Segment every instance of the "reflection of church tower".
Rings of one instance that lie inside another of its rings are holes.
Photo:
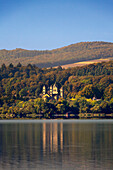
[[[48,123],[43,123],[43,129],[42,133],[43,139],[42,144],[43,142],[43,154],[44,154],[51,151],[52,152],[58,152],[58,150],[59,148],[62,153],[63,148],[63,139],[64,141],[63,136],[63,123],[57,124],[59,123],[54,123],[46,124]]]
[[[60,123],[60,146],[62,152],[63,149],[63,123]]]
[[[43,150],[45,154],[46,146],[46,123],[43,123]]]
[[[58,148],[58,123],[53,123],[53,128],[52,126],[53,134],[53,152],[57,152]]]
[[[63,87],[61,87],[60,90],[60,97],[63,98],[64,96],[63,91]]]
[[[43,89],[43,95],[47,94],[46,93],[46,88],[44,84]]]

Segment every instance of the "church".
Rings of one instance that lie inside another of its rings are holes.
[[[52,84],[48,89],[44,84],[43,89],[42,91],[44,100],[47,98],[58,100],[59,98],[63,98],[64,97],[64,93],[63,88],[62,86],[59,90],[58,87],[56,85],[55,83],[52,87]]]

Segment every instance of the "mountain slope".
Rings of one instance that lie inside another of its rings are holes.
[[[13,63],[15,65],[20,62],[24,65],[27,65],[28,63],[35,64],[40,67],[45,67],[56,66],[60,65],[69,64],[82,61],[86,61],[95,59],[110,58],[108,57],[113,58],[113,43],[105,42],[80,42],[82,43],[78,43],[74,44],[61,48],[53,50],[47,50],[43,51],[31,50],[20,49],[10,50],[0,50],[0,64],[1,66],[4,62],[7,66],[8,65],[11,63]]]

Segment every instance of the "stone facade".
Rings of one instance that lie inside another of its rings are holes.
[[[58,100],[59,98],[63,98],[64,97],[64,93],[63,88],[62,86],[59,90],[58,88],[55,83],[52,87],[52,85],[49,87],[47,88],[44,84],[42,92],[43,94],[43,98],[46,97],[48,97],[52,99]]]

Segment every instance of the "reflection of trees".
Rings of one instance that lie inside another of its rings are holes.
[[[64,124],[63,128],[66,129],[68,129],[68,132],[64,132],[64,149],[66,153],[69,153],[69,157],[65,159],[68,160],[70,157],[70,160],[82,161],[93,160],[97,161],[104,160],[106,157],[109,161],[109,156],[113,157],[113,146],[112,144],[113,140],[112,129],[112,125],[110,124],[102,124],[90,123],[86,124],[82,123],[73,123],[70,127],[70,124]],[[109,155],[109,151],[111,150],[111,155]],[[79,156],[77,155],[80,154]],[[67,147],[68,146],[70,147]]]
[[[81,162],[86,162],[90,161],[97,162],[103,162],[107,164],[110,164],[109,160],[113,160],[113,125],[110,123],[80,123],[81,122],[73,123],[58,123],[56,122],[48,123],[31,123],[24,124],[26,123],[8,124],[0,124],[0,163],[3,169],[7,164],[11,164],[12,167],[19,163],[20,165],[25,164],[26,167],[29,167],[30,162],[35,165],[37,162],[46,161],[51,164],[56,162],[54,162],[55,157],[61,164],[67,164],[72,161],[74,165]]]
[[[6,162],[10,160],[15,160],[11,163],[14,164],[15,162],[17,163],[24,160],[28,161],[36,161],[38,158],[40,154],[40,150],[38,150],[38,146],[42,147],[41,146],[41,140],[37,140],[40,139],[41,134],[40,127],[41,129],[41,124],[6,124],[2,125],[2,124],[0,125],[1,129],[0,138],[1,140],[0,149],[3,154],[4,155],[0,156],[0,161],[2,161],[6,160]]]

